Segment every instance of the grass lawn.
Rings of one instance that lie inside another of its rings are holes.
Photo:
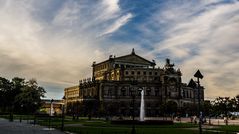
[[[109,121],[97,120],[93,120],[89,121],[86,119],[82,119],[73,121],[68,119],[66,120],[65,121],[65,125],[64,130],[78,134],[130,134],[132,129],[132,125],[112,125]],[[189,123],[175,123],[172,125],[137,125],[135,126],[136,130],[136,134],[198,134],[198,128],[197,130],[198,125],[193,124]],[[52,119],[51,122],[52,126],[56,128],[60,128],[61,124],[60,120],[58,119]],[[43,121],[39,121],[38,120],[39,124],[47,126],[49,122],[47,121],[49,120],[41,120]],[[203,131],[203,134],[218,134],[218,132],[207,130],[208,131]],[[231,134],[233,133],[227,132],[223,132],[219,134]],[[81,125],[76,125],[76,124],[80,124]]]
[[[239,126],[237,125],[226,125],[228,126],[224,125],[222,125],[217,128],[207,129],[210,130],[214,130],[228,132],[235,132],[239,133]]]
[[[130,134],[132,129],[132,125],[119,125],[111,124],[110,121],[101,120],[97,119],[93,119],[90,121],[86,119],[88,118],[81,118],[78,120],[74,120],[73,121],[71,117],[66,117],[64,123],[65,125],[64,130],[78,134]],[[136,134],[198,134],[198,125],[193,124],[189,123],[175,123],[172,125],[137,125],[135,126],[136,130]],[[203,130],[203,134],[234,134],[239,131],[239,126],[235,126],[229,125],[227,126],[219,126],[218,128],[206,129],[208,130]],[[61,125],[61,119],[59,116],[58,118],[52,117],[50,121],[51,127],[55,128],[60,129]],[[39,125],[48,126],[49,126],[49,117],[37,117],[36,120]],[[14,115],[14,119],[20,119],[20,117],[24,120],[34,120],[34,116],[26,115]],[[10,116],[0,116],[1,117],[7,118]]]
[[[102,128],[98,127],[66,127],[65,130],[68,131],[73,132],[79,134],[130,134],[132,129],[131,127],[108,127]],[[198,134],[198,130],[196,128],[196,130],[181,128],[163,127],[159,127],[151,128],[153,127],[147,128],[146,126],[142,127],[136,126],[136,134]],[[203,131],[203,134],[220,134],[217,132],[207,131]],[[221,134],[232,134],[234,133],[225,132],[219,133]]]
[[[66,127],[65,130],[68,131],[80,134],[130,134],[130,133],[132,129],[131,127],[107,127],[103,128],[91,127]],[[172,128],[149,128],[143,127],[145,128],[140,128],[136,127],[136,133],[139,134],[195,134],[193,133],[197,134],[197,131],[188,130],[184,129]]]

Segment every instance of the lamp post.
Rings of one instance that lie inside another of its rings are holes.
[[[194,74],[194,77],[198,78],[197,79],[197,81],[198,85],[197,84],[198,90],[198,110],[199,124],[199,134],[202,134],[202,118],[201,105],[200,107],[201,103],[199,102],[201,102],[200,87],[200,83],[199,78],[202,79],[203,77],[203,76],[199,70]]]
[[[134,92],[133,94],[134,90],[132,93],[133,93],[132,96],[132,108],[133,106],[132,116],[133,122],[135,119],[135,98],[136,96]]]
[[[21,109],[21,113],[20,118],[20,122],[22,122],[22,118],[23,110],[23,104],[20,105]]]
[[[36,123],[36,111],[34,114],[34,126]],[[34,102],[35,107],[37,104],[37,102]]]
[[[64,105],[65,101],[65,96],[63,96],[62,100],[63,98],[62,111],[62,118],[61,127],[61,131],[64,131],[64,113],[65,109]]]
[[[11,109],[9,117],[9,121],[12,122],[13,122],[13,108],[14,106],[12,102],[11,107]]]
[[[132,101],[133,109],[132,113],[133,119],[133,124],[131,134],[136,134],[135,125],[135,103],[136,93],[135,89],[131,87],[130,89],[131,91]],[[132,85],[136,85],[137,83],[137,81],[132,81]]]
[[[135,91],[133,90],[131,91],[132,99],[132,104],[133,108],[132,115],[133,119],[132,117],[133,121],[133,124],[131,134],[136,134],[135,125],[135,96],[136,98]]]

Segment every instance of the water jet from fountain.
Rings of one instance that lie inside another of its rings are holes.
[[[141,90],[141,99],[140,112],[140,120],[141,122],[144,121],[145,112],[144,105],[144,92],[145,91]]]

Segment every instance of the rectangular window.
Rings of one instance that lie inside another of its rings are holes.
[[[112,90],[110,88],[108,91],[108,96],[111,96],[112,94]]]
[[[109,90],[105,89],[103,91],[104,96],[107,96],[108,95],[108,91]]]
[[[159,90],[155,90],[155,96],[159,96]]]
[[[147,90],[146,92],[146,96],[150,96],[151,94],[151,90]]]

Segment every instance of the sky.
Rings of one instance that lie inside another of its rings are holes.
[[[40,86],[43,86],[47,92],[46,98],[62,99],[64,88],[71,86],[77,85],[80,79],[91,77],[91,66],[94,61],[98,62],[108,59],[108,55],[113,55],[120,56],[131,53],[133,47],[137,54],[149,60],[155,59],[157,66],[163,68],[166,58],[170,58],[176,68],[180,68],[183,74],[182,78],[183,82],[188,83],[198,68],[205,77],[200,81],[205,88],[205,99],[212,99],[219,96],[234,96],[239,94],[239,22],[239,0],[121,0],[46,0],[42,1],[38,0],[0,0],[0,77],[4,77],[10,79],[17,76],[27,79],[36,78]]]

